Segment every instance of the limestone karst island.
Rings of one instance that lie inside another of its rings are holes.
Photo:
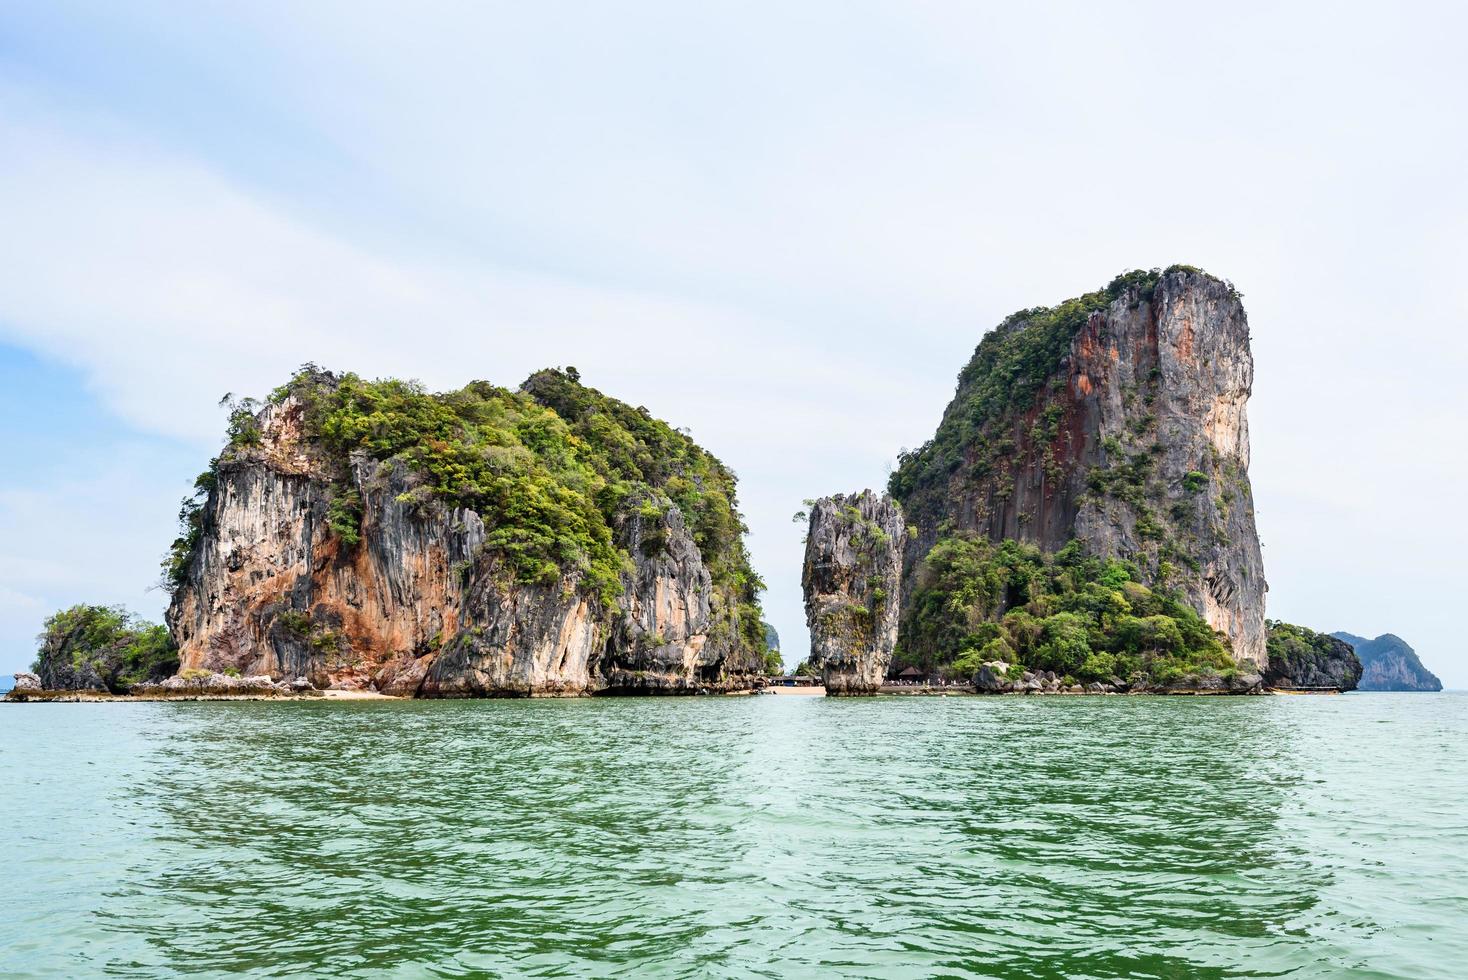
[[[34,671],[20,674],[8,699],[313,697],[324,691],[413,698],[744,693],[818,681],[827,693],[1197,694],[1351,690],[1364,685],[1432,688],[1431,677],[1397,637],[1332,636],[1266,618],[1267,584],[1255,525],[1247,411],[1254,376],[1245,309],[1233,285],[1190,266],[1121,274],[1097,292],[1016,313],[982,337],[931,440],[902,456],[887,488],[810,500],[802,581],[812,647],[797,680],[785,678],[759,604],[764,583],[751,565],[733,471],[674,426],[584,384],[575,368],[540,370],[513,390],[478,381],[445,393],[306,366],[262,400],[231,399],[226,445],[199,477],[163,569],[170,600],[164,628],[141,622],[120,609],[78,605],[48,619]],[[1373,648],[1367,673],[1352,646]]]
[[[1459,609],[1468,418],[1468,180],[1468,3],[1272,4],[905,2],[64,2],[0,4],[0,980],[1457,980],[1468,975],[1468,654]]]

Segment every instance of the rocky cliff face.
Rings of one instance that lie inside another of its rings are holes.
[[[1440,679],[1423,665],[1414,650],[1401,638],[1392,634],[1386,634],[1370,639],[1343,632],[1330,634],[1337,639],[1351,645],[1363,668],[1358,689],[1365,691],[1439,691],[1443,688]]]
[[[1269,661],[1264,674],[1264,682],[1268,687],[1285,690],[1326,690],[1348,691],[1356,689],[1362,675],[1362,665],[1348,643],[1329,635],[1317,633],[1305,628],[1277,622],[1269,622],[1267,645]]]
[[[176,565],[176,589],[167,617],[185,670],[232,671],[286,681],[303,676],[319,687],[360,688],[407,696],[447,697],[722,691],[746,688],[763,672],[762,632],[728,476],[717,524],[700,510],[698,533],[732,536],[706,554],[682,509],[702,507],[727,472],[672,429],[561,374],[537,380],[546,396],[580,398],[579,416],[568,419],[528,395],[487,387],[437,397],[412,389],[382,391],[356,379],[313,373],[285,388],[252,419],[236,418],[237,438],[215,467]],[[593,428],[631,455],[593,452]],[[437,427],[404,440],[394,434],[426,417]],[[618,421],[626,411],[645,427],[644,441]],[[671,467],[665,480],[636,469],[640,452],[643,465]],[[677,441],[676,449],[648,447],[652,438]]]
[[[1247,321],[1237,293],[1228,284],[1191,268],[1175,267],[1162,273],[1127,273],[1105,289],[1055,307],[1018,312],[983,340],[961,378],[934,440],[904,457],[890,487],[919,531],[909,546],[908,568],[913,570],[944,533],[970,531],[997,541],[1014,538],[1053,552],[1075,538],[1093,555],[1125,559],[1137,566],[1146,585],[1178,589],[1209,624],[1226,635],[1239,668],[1257,671],[1267,664],[1264,606],[1266,588],[1248,475],[1249,443],[1246,410],[1253,374]]]
[[[837,495],[817,500],[811,507],[802,581],[811,640],[810,665],[821,671],[828,694],[873,694],[880,686],[890,665],[898,631],[902,559],[908,534],[900,507],[887,494],[879,497],[868,490],[853,495]]]

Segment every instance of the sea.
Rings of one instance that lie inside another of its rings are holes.
[[[795,696],[428,702],[0,704],[0,977],[545,977],[1464,978],[1468,962],[1468,694],[1444,693],[1253,697],[886,697],[847,700]]]

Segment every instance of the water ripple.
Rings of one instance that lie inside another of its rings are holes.
[[[1455,976],[1468,950],[1468,832],[1460,754],[1468,736],[1468,696],[1376,695],[1326,699],[709,699],[427,703],[39,705],[0,710],[10,766],[0,776],[0,830],[9,860],[0,870],[0,972],[7,976],[265,976],[1090,977]]]

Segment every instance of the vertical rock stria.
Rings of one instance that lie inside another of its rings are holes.
[[[872,694],[878,690],[890,665],[899,625],[902,558],[908,534],[900,506],[884,493],[880,498],[867,489],[858,494],[823,497],[811,507],[802,580],[807,620],[811,636],[810,664],[821,671],[828,695]]]

